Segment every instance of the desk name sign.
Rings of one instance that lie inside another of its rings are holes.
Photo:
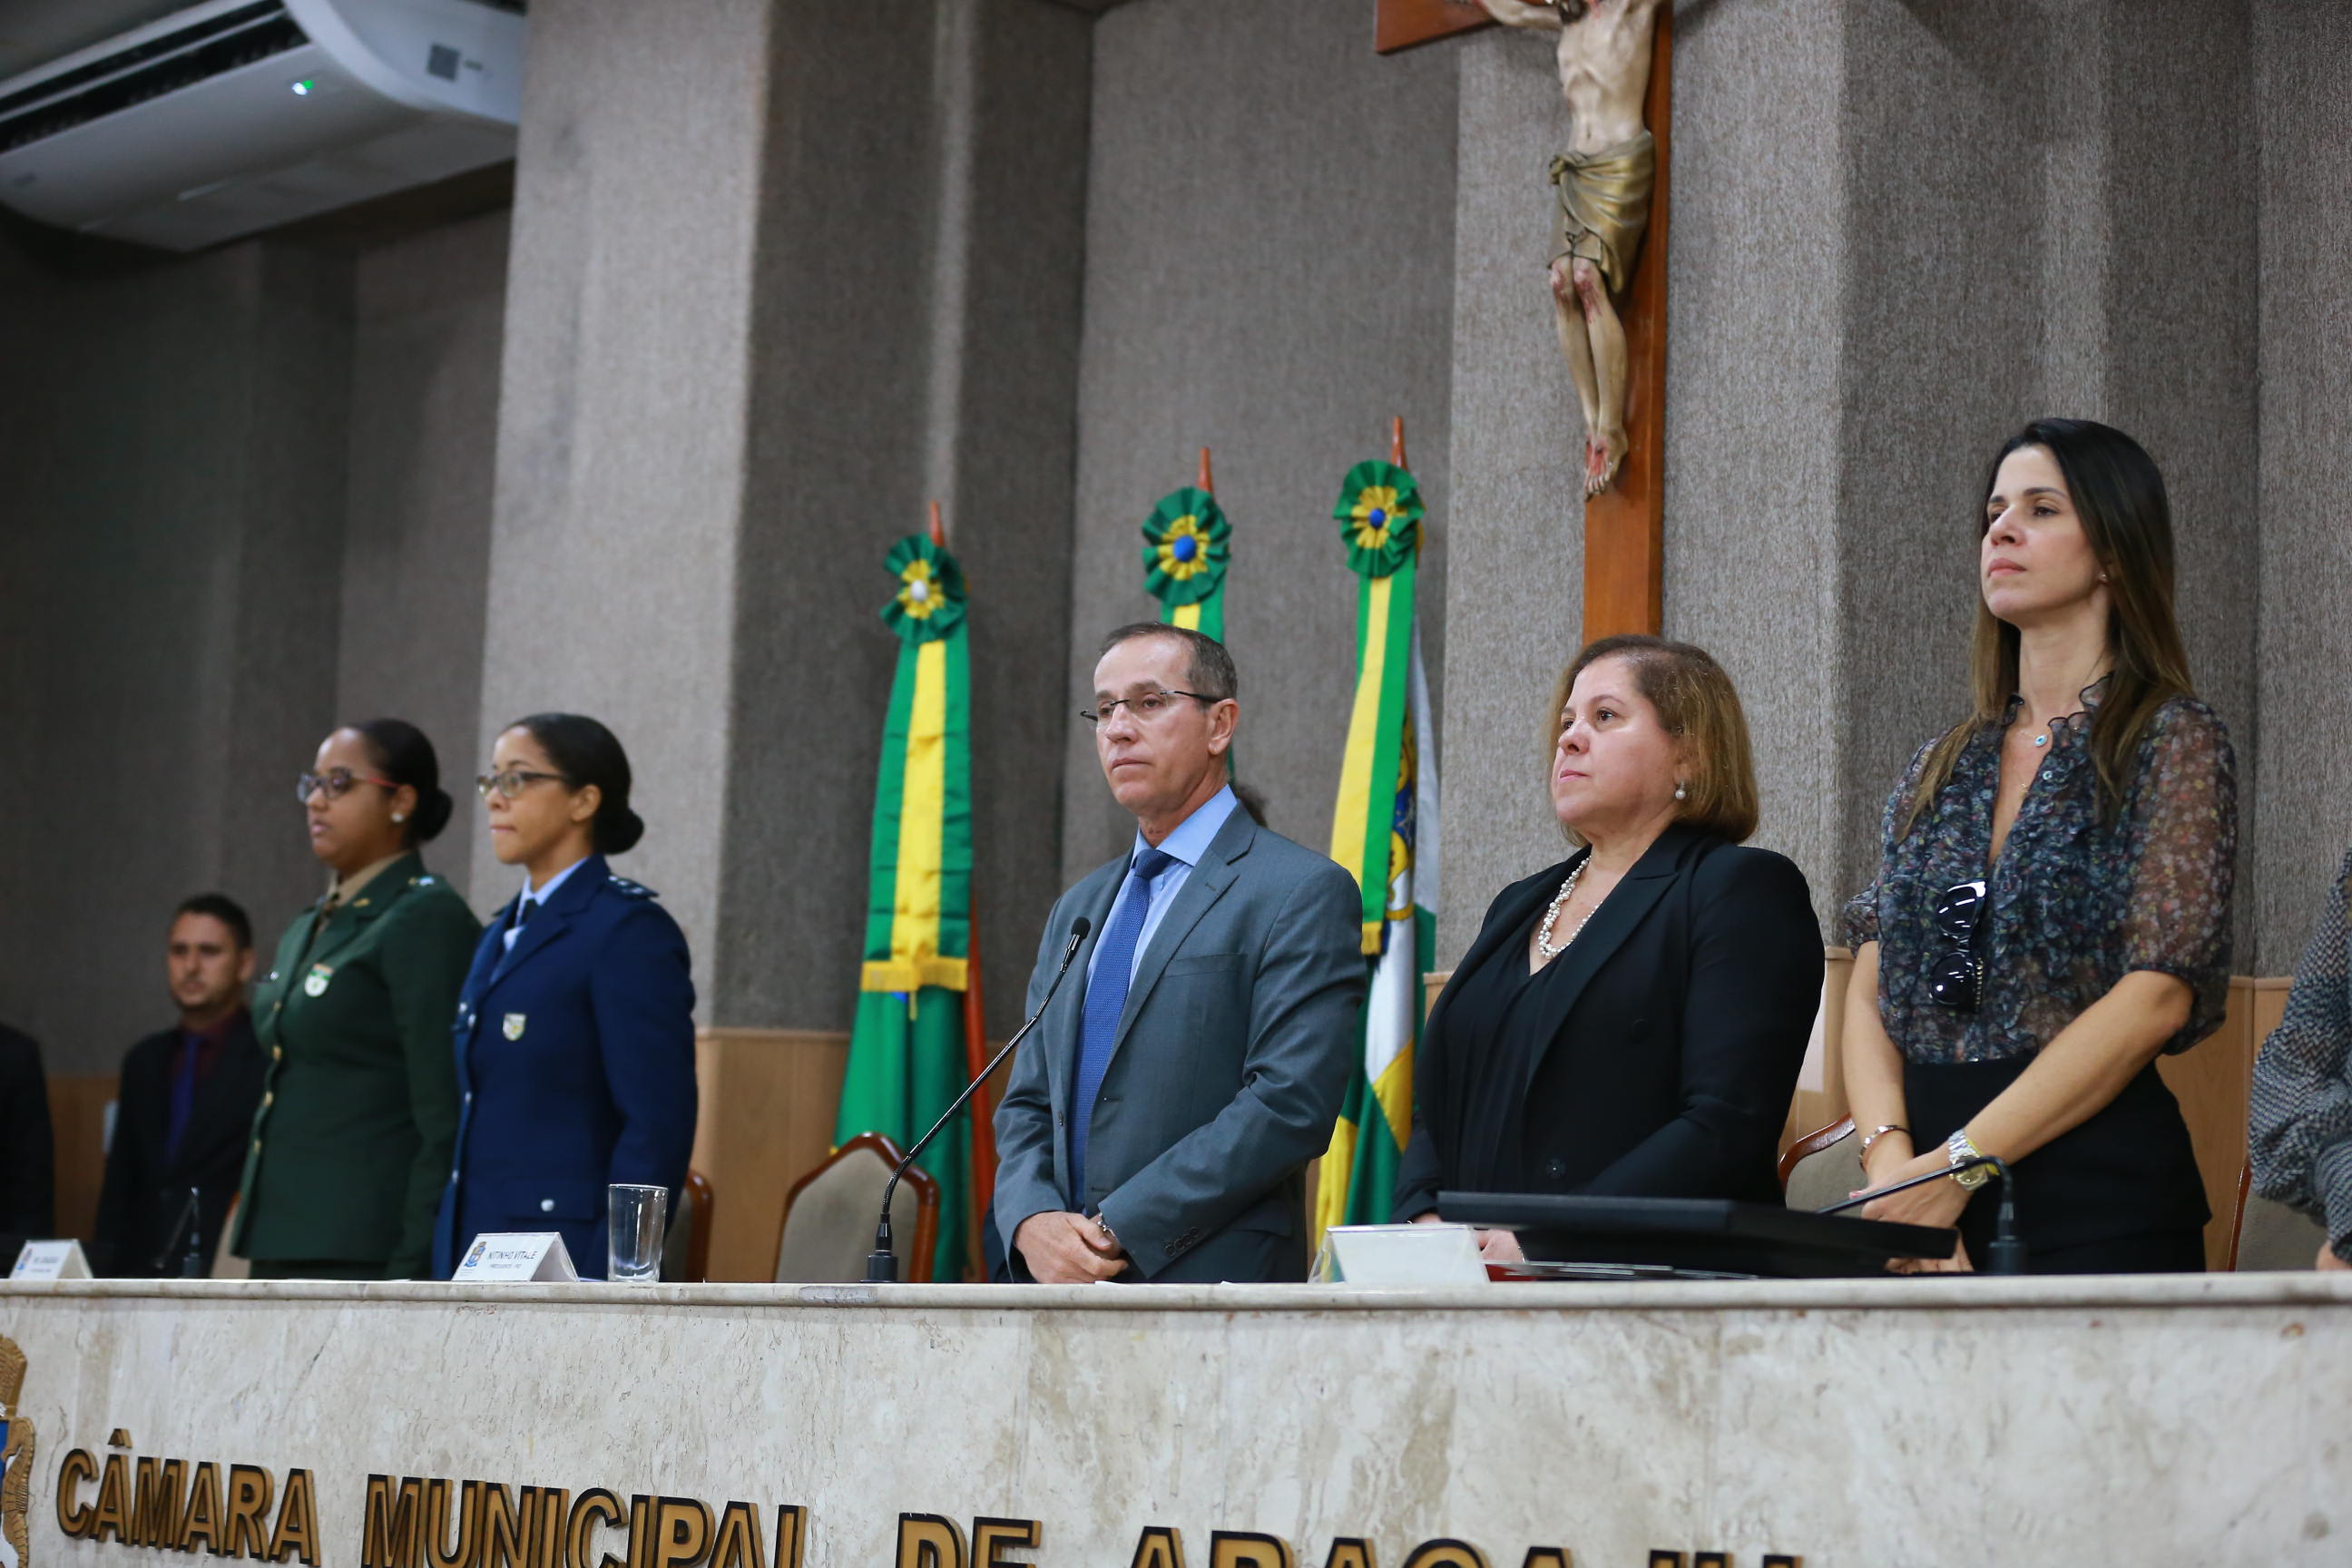
[[[10,1280],[88,1280],[93,1277],[84,1254],[76,1239],[26,1241],[22,1247],[9,1274]]]
[[[452,1277],[455,1282],[572,1282],[579,1279],[560,1232],[540,1233],[485,1233],[477,1237]]]
[[[715,1506],[697,1498],[563,1488],[377,1474],[366,1477],[356,1568],[803,1568],[811,1511],[794,1503],[767,1509],[737,1500]],[[53,1517],[67,1538],[89,1542],[320,1567],[323,1560],[313,1473],[291,1468],[279,1479],[263,1467],[108,1453],[102,1463],[87,1448],[68,1451],[58,1472]],[[901,1512],[890,1568],[1032,1568],[1012,1553],[1037,1549],[1045,1531],[1037,1520],[982,1516],[969,1525],[936,1512]],[[1127,1568],[1299,1568],[1299,1557],[1287,1539],[1259,1531],[1213,1530],[1205,1557],[1189,1556],[1183,1535],[1175,1526],[1143,1525]],[[1802,1568],[1801,1557],[1779,1552],[1747,1560],[1727,1552],[1650,1549],[1643,1568]],[[1465,1540],[1441,1538],[1419,1542],[1394,1562],[1396,1568],[1498,1568],[1485,1551]],[[1381,1568],[1372,1541],[1343,1534],[1331,1540],[1322,1568]],[[1528,1548],[1519,1568],[1576,1568],[1567,1548],[1539,1544]],[[129,1436],[118,1428],[110,1447],[128,1447]]]

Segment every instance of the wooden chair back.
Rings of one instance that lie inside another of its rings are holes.
[[[2326,1227],[2284,1205],[2252,1193],[2250,1170],[2242,1182],[2239,1225],[2231,1268],[2239,1271],[2313,1270],[2320,1247],[2328,1238]]]
[[[210,1279],[243,1280],[250,1279],[250,1264],[247,1259],[230,1251],[227,1239],[234,1233],[236,1217],[242,1193],[233,1196],[225,1213],[220,1236],[215,1239]]]
[[[864,1279],[866,1259],[872,1247],[883,1188],[904,1153],[893,1139],[868,1131],[848,1141],[792,1184],[778,1237],[774,1282],[856,1282]],[[940,1193],[938,1181],[919,1167],[908,1167],[891,1203],[892,1228],[903,1279],[913,1283],[929,1281],[938,1234]]]

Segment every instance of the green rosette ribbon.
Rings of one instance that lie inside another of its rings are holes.
[[[1368,460],[1357,464],[1347,473],[1333,515],[1339,521],[1350,568],[1364,578],[1385,578],[1414,558],[1420,521],[1426,511],[1414,477],[1407,470],[1386,461]]]
[[[945,637],[961,623],[965,615],[966,588],[962,574],[953,555],[920,533],[901,538],[888,552],[885,564],[900,579],[899,592],[878,612],[885,622],[908,645],[919,645]]]
[[[1169,608],[1204,602],[1222,587],[1229,560],[1230,523],[1212,494],[1195,487],[1184,487],[1161,499],[1141,528],[1146,542],[1141,551],[1147,591]]]

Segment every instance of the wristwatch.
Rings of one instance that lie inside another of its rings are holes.
[[[1954,1169],[1951,1178],[1964,1190],[1972,1191],[1985,1184],[1992,1175],[1992,1167],[1985,1164],[1969,1164],[1968,1162],[1982,1160],[1983,1156],[1969,1138],[1964,1128],[1953,1131],[1946,1142],[1948,1159]]]

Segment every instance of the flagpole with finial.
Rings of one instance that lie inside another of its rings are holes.
[[[988,1059],[987,1036],[982,983],[975,880],[967,906],[966,984],[963,996],[966,1077],[979,1077]],[[991,1206],[997,1162],[993,1142],[990,1090],[984,1086],[975,1092],[971,1104],[972,1125],[971,1158],[973,1179],[971,1189],[971,1236],[975,1248]],[[929,508],[929,531],[932,543],[944,551],[949,545],[940,501],[932,500]],[[984,1270],[984,1249],[972,1261]]]

